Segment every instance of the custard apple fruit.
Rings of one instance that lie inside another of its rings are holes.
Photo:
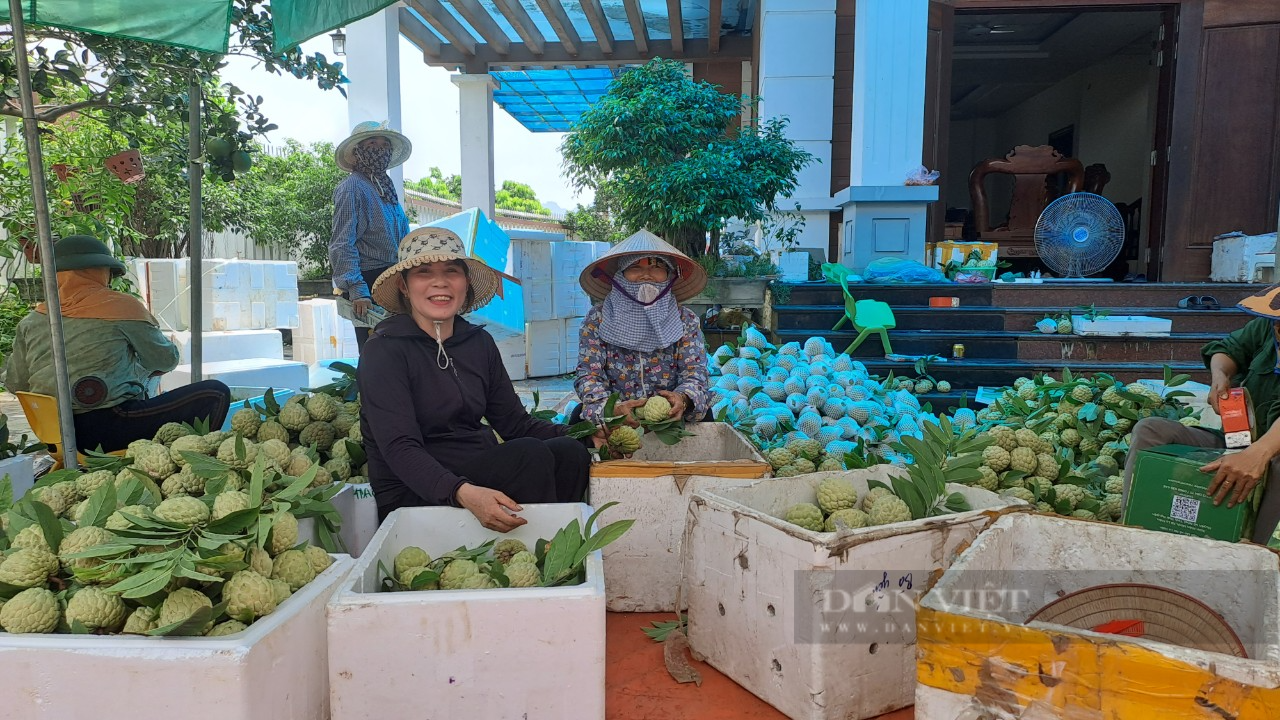
[[[161,481],[175,472],[177,468],[170,455],[170,448],[163,445],[153,443],[148,445],[140,447],[135,455],[132,467],[145,473],[157,482]]]
[[[128,515],[140,519],[146,517],[148,508],[144,505],[130,505],[122,507],[113,513],[108,518],[104,525],[107,530],[114,531],[126,530],[133,527],[133,523],[124,516]]]
[[[497,583],[487,574],[477,573],[464,579],[460,588],[465,590],[482,589],[490,589],[498,587]]]
[[[336,417],[340,409],[340,403],[332,396],[318,393],[309,396],[305,402],[305,406],[312,420],[328,423]]]
[[[1120,518],[1123,508],[1122,500],[1123,496],[1119,493],[1108,493],[1104,495],[1098,514],[1098,516],[1106,519],[1116,520]]]
[[[1010,453],[1010,469],[1025,473],[1034,473],[1038,466],[1038,460],[1035,452],[1031,449],[1026,447],[1020,446]]]
[[[349,444],[350,441],[346,438],[347,432],[341,432],[329,449],[329,456],[330,460],[341,460],[349,465],[353,464]]]
[[[286,511],[278,514],[273,523],[268,539],[266,548],[278,562],[278,556],[298,543],[298,520],[291,512]]]
[[[894,495],[889,494],[875,500],[868,512],[871,525],[881,525],[912,520],[911,511],[906,502]]]
[[[254,545],[248,549],[245,557],[245,561],[253,571],[264,577],[270,577],[272,573],[273,560],[267,551]]]
[[[127,634],[144,634],[159,627],[157,610],[146,606],[140,606],[132,611],[126,619],[122,631]]]
[[[215,626],[206,633],[204,637],[219,637],[232,635],[246,630],[249,626],[244,623],[236,620],[226,620]]]
[[[847,477],[832,477],[822,480],[819,484],[817,490],[817,503],[823,513],[829,515],[837,511],[856,507],[858,500],[858,491]]]
[[[1065,500],[1073,509],[1077,507],[1082,500],[1084,500],[1087,494],[1084,488],[1078,485],[1064,484],[1054,486],[1056,497],[1059,501]]]
[[[1078,431],[1072,428],[1067,428],[1062,430],[1059,437],[1061,442],[1064,447],[1077,447],[1080,443],[1082,438]]]
[[[816,467],[812,461],[804,457],[799,457],[792,463],[792,467],[796,470],[798,474],[808,474],[816,472]]]
[[[640,449],[641,445],[640,435],[637,430],[628,426],[619,426],[612,431],[608,438],[608,444],[610,449],[624,455],[628,455],[634,453]]]
[[[1105,483],[1105,492],[1109,494],[1121,494],[1123,491],[1123,477],[1116,475],[1108,477]]]
[[[836,458],[831,456],[827,456],[819,464],[816,469],[819,472],[839,472],[845,470],[843,462]]]
[[[158,430],[154,438],[154,442],[169,446],[176,440],[181,437],[189,436],[193,433],[192,429],[176,422],[169,422],[162,425]]]
[[[212,609],[213,605],[208,596],[192,588],[182,587],[176,589],[167,596],[161,604],[157,619],[158,627],[163,627],[188,620],[201,608]],[[212,625],[211,621],[206,625],[206,629]]]
[[[769,450],[765,453],[765,458],[775,470],[777,470],[792,463],[795,458],[793,453],[785,448],[780,447]]]
[[[76,491],[79,496],[83,498],[88,498],[105,484],[114,481],[114,475],[111,471],[105,470],[91,472],[85,473],[76,478],[75,483]]]
[[[274,611],[277,605],[274,592],[269,579],[260,575],[252,570],[242,570],[233,574],[223,587],[222,598],[225,603],[228,616],[245,623],[249,623]]]
[[[509,582],[509,587],[519,588],[540,586],[541,580],[541,574],[536,564],[525,562],[519,562],[506,566],[505,573]]]
[[[248,494],[241,491],[224,491],[214,498],[211,516],[211,520],[218,520],[235,512],[250,509],[250,499]]]
[[[256,440],[260,443],[264,443],[270,440],[275,440],[287,443],[290,441],[290,432],[281,423],[274,419],[270,419],[263,422],[259,427],[255,436]]]
[[[300,433],[298,441],[300,445],[305,446],[314,445],[319,452],[328,452],[334,441],[336,436],[333,426],[327,422],[317,421],[309,423]]]
[[[308,545],[303,551],[317,576],[329,567],[333,562],[333,558],[322,548],[312,545]]]
[[[671,419],[672,405],[665,397],[659,396],[649,397],[642,408],[636,413],[641,421],[655,423]]]
[[[187,461],[183,453],[187,452],[202,455],[208,455],[211,449],[202,435],[187,435],[175,440],[169,448],[170,458],[180,468],[186,465]]]
[[[1072,334],[1074,331],[1072,321],[1065,318],[1059,318],[1056,323],[1056,330],[1057,334]]]
[[[1001,494],[1019,499],[1035,506],[1036,502],[1035,497],[1033,492],[1023,487],[1013,487],[1001,491]]]
[[[80,499],[75,487],[75,482],[65,481],[46,486],[37,488],[31,491],[31,497],[35,500],[44,504],[50,508],[54,514],[59,516],[63,515]]]
[[[467,578],[476,575],[479,570],[475,562],[463,559],[459,559],[449,563],[440,574],[440,587],[445,590],[453,590],[460,589]]]
[[[973,485],[989,491],[995,491],[999,485],[999,475],[989,467],[982,465],[977,468],[981,476]]]
[[[507,538],[497,542],[492,550],[495,558],[504,565],[508,564],[513,556],[521,552],[527,552],[529,548],[521,541],[514,538]]]
[[[13,549],[37,548],[52,552],[53,550],[46,541],[41,528],[38,524],[33,524],[21,530],[15,535],[10,544]]]
[[[154,516],[160,520],[189,527],[202,526],[210,520],[210,509],[202,500],[184,495],[165,499],[154,510]]]
[[[330,471],[323,465],[316,466],[316,474],[309,486],[312,489],[326,486],[334,483],[334,477]]]
[[[287,466],[283,468],[284,473],[292,477],[300,477],[312,466],[313,462],[308,456],[301,454],[293,454],[290,458]]]
[[[289,402],[281,409],[277,419],[283,427],[292,432],[299,432],[313,421],[305,406],[299,403]]]
[[[1011,460],[1010,453],[1001,446],[996,443],[984,449],[982,454],[984,466],[997,473],[1005,471],[1009,466]]]
[[[363,444],[363,438],[361,424],[358,422],[352,426],[347,436],[348,439],[358,444]]]
[[[951,383],[945,380],[939,380],[935,388],[941,393],[949,393],[951,390]]]
[[[32,588],[43,586],[50,576],[57,572],[59,565],[58,558],[46,549],[36,547],[21,549],[8,553],[0,564],[0,582],[20,588]]]
[[[346,482],[351,476],[352,471],[348,462],[340,459],[330,459],[324,463],[322,467],[329,473],[333,481]]]
[[[1052,505],[1045,501],[1041,500],[1041,501],[1036,502],[1036,510],[1041,513],[1046,514],[1055,514],[1055,511]]]
[[[38,634],[51,633],[57,628],[61,614],[59,603],[54,593],[42,587],[22,590],[0,607],[0,627],[9,633],[18,634],[34,633]]]
[[[783,517],[785,521],[811,531],[818,532],[823,532],[824,522],[822,511],[818,506],[811,503],[799,503],[788,508]]]
[[[401,569],[400,573],[396,576],[399,583],[407,589],[412,589],[413,580],[419,575],[429,569],[424,566],[410,566]],[[437,580],[428,582],[422,586],[415,589],[419,590],[435,590],[439,589],[439,581]]]
[[[204,493],[205,479],[195,474],[189,466],[184,466],[182,470],[164,479],[160,487],[162,496],[166,498],[201,495]]]
[[[833,512],[825,521],[824,528],[826,532],[837,532],[842,524],[849,529],[863,528],[870,525],[870,516],[864,511],[851,507]]]
[[[1096,520],[1097,518],[1094,512],[1083,509],[1077,509],[1070,512],[1070,517],[1088,520]]]
[[[277,607],[284,602],[291,596],[292,592],[287,582],[274,578],[270,580],[275,596]]]
[[[507,565],[513,565],[521,563],[537,564],[536,556],[532,552],[522,551],[513,555]]]
[[[287,550],[274,558],[273,563],[272,577],[288,583],[291,591],[295,592],[315,578],[316,572],[305,552],[298,550]]]
[[[233,436],[222,441],[218,448],[216,457],[221,462],[235,469],[246,469],[254,466],[258,452],[257,445],[253,441]],[[243,454],[237,450],[237,442],[243,445]]]
[[[893,495],[890,491],[881,487],[876,487],[870,489],[867,495],[862,498],[862,508],[865,512],[869,512],[875,501],[883,497]]]
[[[278,439],[269,439],[259,443],[258,448],[259,454],[264,456],[267,460],[283,471],[287,466],[291,458],[291,451],[286,442]]]
[[[111,632],[118,630],[125,621],[128,611],[119,594],[109,592],[95,586],[88,586],[82,588],[71,597],[67,604],[65,617],[68,624],[79,622],[91,631],[104,630]]]
[[[69,556],[109,543],[115,539],[115,535],[110,531],[100,527],[90,526],[84,526],[76,529],[64,537],[59,549],[59,558],[63,568],[69,571],[75,569],[87,569],[101,564],[103,560],[99,558],[73,558]]]
[[[1058,479],[1060,468],[1056,457],[1048,453],[1042,453],[1037,456],[1037,461],[1036,474],[1051,481]]]

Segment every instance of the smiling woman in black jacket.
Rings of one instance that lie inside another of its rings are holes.
[[[524,503],[582,502],[591,459],[584,443],[566,436],[567,427],[531,417],[516,394],[491,335],[459,316],[483,306],[495,295],[501,277],[489,267],[466,255],[459,236],[442,228],[421,228],[410,233],[399,244],[399,262],[380,275],[372,288],[373,301],[394,314],[376,326],[361,355],[357,380],[361,396],[361,420],[370,478],[381,520],[399,506],[449,505],[467,508],[486,528],[505,533],[527,522],[516,514]]]

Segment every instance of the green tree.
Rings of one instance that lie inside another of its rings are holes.
[[[689,254],[700,255],[708,232],[714,237],[727,219],[737,217],[750,224],[774,212],[777,201],[795,190],[797,173],[814,158],[785,137],[786,118],[775,118],[736,130],[745,98],[720,92],[717,86],[688,78],[680,61],[656,59],[615,79],[608,92],[574,123],[561,145],[567,175],[576,188],[592,188],[622,225],[649,228]]]
[[[506,180],[495,196],[495,208],[512,210],[527,213],[551,216],[551,211],[543,206],[537,198],[534,190],[527,184]]]
[[[597,204],[588,207],[578,204],[575,210],[566,213],[562,222],[568,235],[577,240],[584,241],[618,243],[627,236],[626,229],[616,223],[606,210]]]
[[[303,273],[311,277],[327,277],[331,274],[328,255],[334,209],[333,191],[346,174],[336,165],[333,143],[322,142],[306,147],[291,138],[279,154],[263,152],[249,173],[237,182],[237,191],[243,200],[240,228],[259,245],[289,249],[299,257]]]
[[[461,196],[461,177],[455,174],[445,177],[439,168],[434,166],[430,169],[428,178],[405,182],[405,187],[443,199],[458,201]]]

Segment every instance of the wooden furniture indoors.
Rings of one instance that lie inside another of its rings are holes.
[[[979,240],[999,243],[1001,257],[1014,258],[1034,258],[1038,256],[1034,244],[1034,229],[1040,215],[1048,203],[1047,178],[1058,173],[1066,173],[1066,189],[1068,193],[1081,191],[1084,181],[1084,169],[1079,160],[1064,157],[1048,145],[1036,146],[1018,145],[1004,158],[983,160],[974,167],[969,177],[969,188],[974,217],[974,226]],[[992,173],[1009,174],[1015,178],[1008,220],[998,227],[992,227],[984,181]]]

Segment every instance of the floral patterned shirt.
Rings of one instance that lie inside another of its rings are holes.
[[[575,389],[583,405],[583,418],[600,424],[604,405],[611,393],[619,393],[619,401],[646,399],[661,390],[680,392],[690,400],[684,419],[695,421],[703,419],[709,407],[709,384],[705,341],[697,315],[686,307],[679,308],[685,331],[682,338],[669,346],[648,354],[603,342],[599,334],[603,306],[596,304],[584,318],[580,330],[579,358]]]

